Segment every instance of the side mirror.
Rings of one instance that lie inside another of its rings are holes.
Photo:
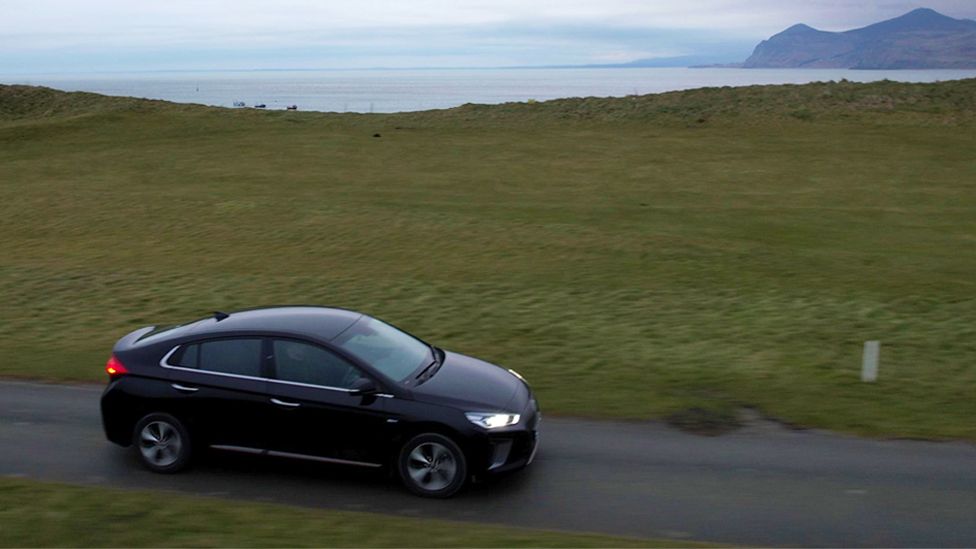
[[[361,377],[354,382],[351,388],[350,394],[354,396],[363,396],[377,393],[378,389],[375,383],[370,378]]]

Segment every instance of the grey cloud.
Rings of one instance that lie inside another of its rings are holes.
[[[213,65],[242,57],[232,52],[264,52],[322,67],[322,63],[346,66],[402,59],[404,50],[416,52],[410,62],[433,65],[448,59],[470,65],[589,63],[640,57],[748,50],[751,45],[799,21],[826,30],[848,29],[899,15],[917,7],[930,7],[955,17],[976,18],[976,1],[972,0],[717,0],[678,1],[642,0],[419,0],[327,1],[305,0],[170,0],[164,3],[123,0],[7,0],[0,23],[0,72],[24,66],[27,59],[42,60],[49,65],[78,63],[111,68],[112,52],[126,51],[126,58],[166,59],[171,63],[200,58]]]

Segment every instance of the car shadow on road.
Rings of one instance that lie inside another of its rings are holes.
[[[188,471],[171,475],[155,474],[143,468],[133,449],[110,448],[116,471],[121,473],[122,484],[134,487],[170,490],[209,496],[244,499],[305,506],[378,511],[410,515],[447,506],[489,505],[495,500],[505,500],[528,489],[531,479],[531,469],[475,482],[449,500],[435,500],[411,495],[400,483],[399,479],[387,469],[370,469],[265,456],[237,454],[229,452],[209,451],[198,457]]]

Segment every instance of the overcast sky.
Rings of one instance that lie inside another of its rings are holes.
[[[897,16],[918,7],[929,7],[956,18],[976,18],[976,0],[617,0],[135,0],[0,0],[0,73],[202,69],[422,67],[470,67],[607,63],[691,55],[727,62],[745,59],[757,42],[799,21],[826,30],[846,30]]]

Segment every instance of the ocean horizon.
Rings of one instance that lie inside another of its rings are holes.
[[[0,75],[0,83],[45,86],[66,91],[84,91],[116,96],[126,96],[223,107],[264,105],[269,109],[283,109],[294,104],[300,110],[330,112],[386,113],[451,108],[468,103],[495,104],[510,102],[538,101],[574,97],[620,97],[708,87],[790,84],[846,80],[860,82],[887,80],[906,82],[932,82],[976,77],[976,70],[741,69],[737,68],[661,68],[602,67],[590,68],[293,69],[125,72],[96,73]]]

